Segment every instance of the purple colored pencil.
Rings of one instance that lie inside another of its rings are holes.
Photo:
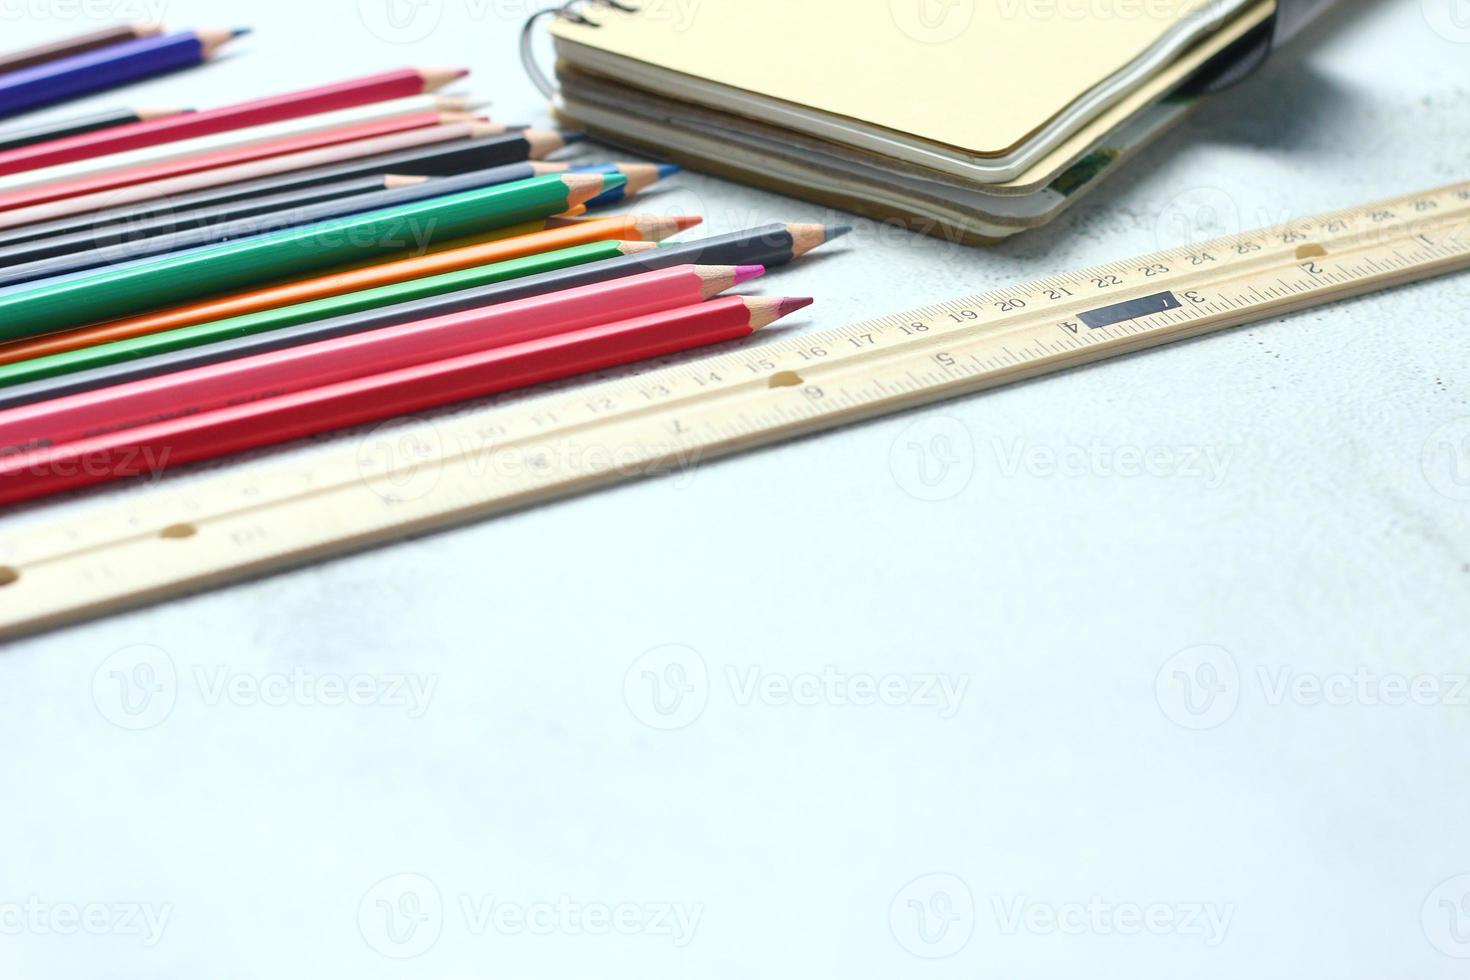
[[[0,75],[0,118],[11,116],[49,104],[116,87],[135,81],[196,65],[210,58],[221,45],[246,32],[242,30],[206,30],[186,32],[120,43]]]

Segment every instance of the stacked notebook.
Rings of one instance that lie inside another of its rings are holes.
[[[586,5],[553,26],[560,85],[557,114],[601,139],[848,210],[965,241],[994,241],[1046,222],[1189,109],[1189,83],[1268,31],[1277,6],[1272,0],[703,0],[699,4]]]

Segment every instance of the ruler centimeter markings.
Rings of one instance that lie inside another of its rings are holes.
[[[13,635],[363,547],[638,476],[687,466],[716,456],[1411,281],[1470,267],[1470,182],[992,291],[833,330],[783,338],[627,378],[576,387],[452,417],[374,430],[367,438],[301,450],[294,458],[239,466],[187,486],[151,488],[73,519],[7,534],[0,555],[0,636]],[[375,439],[386,430],[407,459],[380,460]]]

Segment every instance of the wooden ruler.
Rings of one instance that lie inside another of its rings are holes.
[[[716,456],[1392,286],[1470,267],[1470,182],[1018,285],[834,330],[776,340],[618,380],[579,386],[449,418],[393,422],[362,436],[223,471],[206,479],[122,495],[72,519],[8,532],[0,546],[0,637],[11,636],[311,561],[619,481],[696,464]]]

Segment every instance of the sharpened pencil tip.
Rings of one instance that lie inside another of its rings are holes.
[[[249,27],[238,27],[233,29],[231,33],[234,38],[242,37],[251,33],[253,29]]]
[[[679,165],[670,163],[662,163],[657,165],[660,179],[665,179],[681,172],[682,168]]]
[[[587,133],[580,131],[565,131],[560,134],[564,143],[570,145],[570,144],[584,142],[587,138]]]
[[[842,224],[844,225],[829,225],[825,227],[825,236],[827,241],[831,241],[849,234],[853,229],[851,225]]]
[[[674,216],[673,220],[676,226],[679,231],[684,231],[702,224],[703,220],[702,216],[684,215],[686,216]]]
[[[810,297],[787,297],[779,300],[777,311],[777,319],[782,318],[790,314],[813,304],[814,299]]]
[[[765,274],[766,270],[763,265],[743,265],[736,267],[735,276],[735,284],[738,285],[749,281],[759,277]]]

